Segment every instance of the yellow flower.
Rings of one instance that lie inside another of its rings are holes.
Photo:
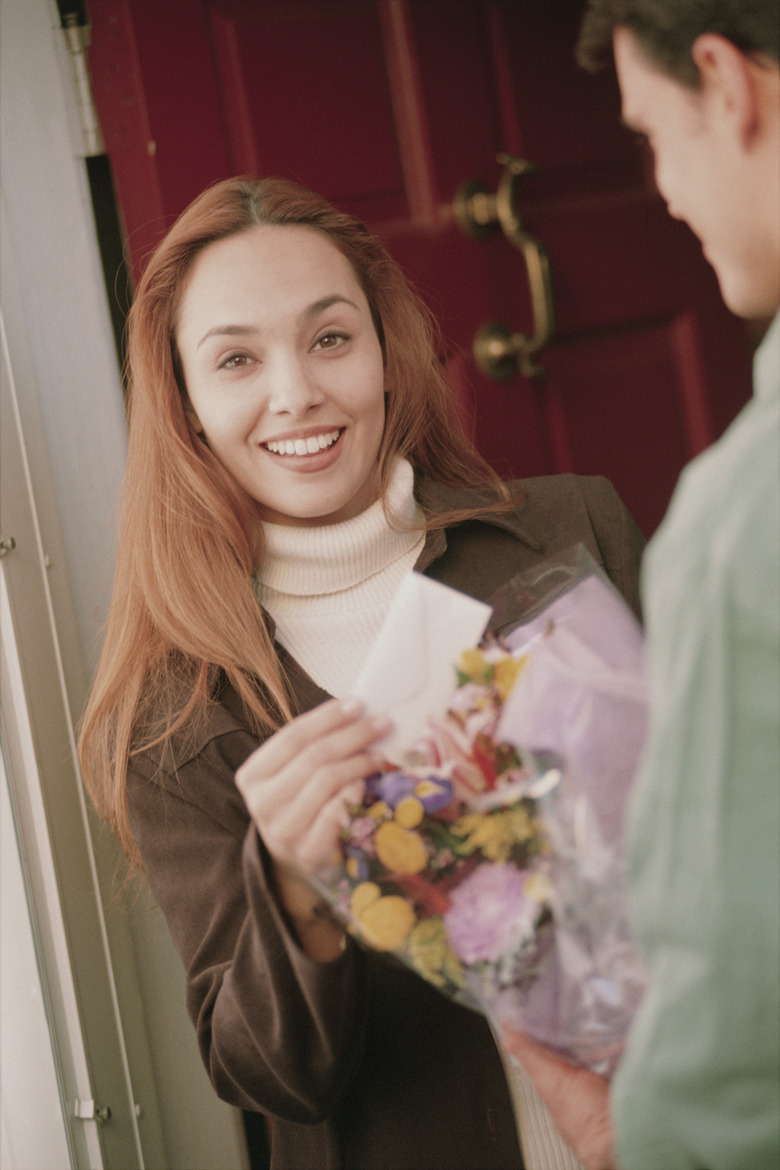
[[[431,778],[426,778],[418,782],[415,787],[415,795],[422,801],[431,796],[437,795],[441,792],[443,787],[442,782]]]
[[[395,808],[395,819],[399,824],[408,829],[415,828],[423,819],[425,810],[420,800],[413,796],[409,796],[402,799]]]
[[[523,886],[523,893],[529,898],[540,903],[548,901],[552,893],[552,884],[549,878],[546,874],[538,873],[530,873]]]
[[[402,897],[394,895],[380,897],[370,902],[360,915],[358,919],[360,929],[368,944],[381,951],[392,951],[401,946],[415,923],[416,917],[412,906]]]
[[[515,845],[531,842],[535,835],[535,824],[523,805],[503,811],[488,813],[472,813],[464,815],[453,825],[452,832],[457,836],[465,838],[464,842],[459,851],[469,854],[479,850],[490,860],[501,863],[507,861]]]
[[[372,818],[378,820],[382,820],[392,816],[392,811],[388,804],[382,800],[378,800],[367,811],[367,815]]]
[[[458,659],[457,668],[460,673],[475,682],[486,682],[490,680],[492,669],[490,664],[480,649],[472,648],[463,650]]]
[[[368,905],[375,901],[380,897],[381,893],[380,887],[374,882],[366,881],[357,886],[352,893],[350,901],[350,908],[353,915],[358,919]]]
[[[357,858],[353,857],[349,857],[346,861],[346,866],[345,866],[348,876],[355,880],[359,875],[359,864]]]
[[[443,988],[449,983],[461,988],[464,986],[462,966],[449,946],[446,933],[442,919],[437,916],[417,923],[412,930],[407,940],[405,950],[413,966],[421,976],[439,988]]]
[[[510,656],[504,657],[495,663],[495,686],[501,700],[505,701],[528,662],[528,655],[523,655],[517,658]]]
[[[423,840],[417,832],[405,828],[396,821],[386,821],[381,824],[375,833],[375,842],[376,854],[381,863],[394,873],[405,874],[412,874],[420,872],[427,866],[427,856]]]

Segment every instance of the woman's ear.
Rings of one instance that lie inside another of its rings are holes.
[[[194,433],[202,436],[204,433],[204,429],[193,407],[187,402],[185,402],[185,414],[188,424]]]

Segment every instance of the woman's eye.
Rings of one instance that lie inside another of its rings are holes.
[[[242,353],[235,353],[229,355],[219,363],[219,368],[222,369],[232,370],[241,368],[250,362],[249,355]]]
[[[315,344],[315,348],[330,350],[337,348],[350,338],[346,333],[338,333],[332,332],[321,336]]]

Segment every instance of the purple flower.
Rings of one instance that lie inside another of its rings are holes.
[[[382,800],[393,810],[404,798],[415,796],[429,813],[448,806],[453,798],[453,786],[451,782],[434,774],[419,774],[415,775],[399,771],[392,771],[387,773],[372,776],[367,780],[365,801]]]
[[[417,797],[427,812],[437,811],[449,805],[453,801],[454,790],[451,782],[434,775],[429,775],[416,782],[413,794]]]
[[[348,847],[346,853],[346,869],[349,876],[353,881],[359,882],[366,881],[369,875],[369,864],[366,855],[359,850]]]
[[[383,772],[376,772],[366,778],[364,792],[364,803],[379,799],[381,782],[384,778]]]
[[[418,782],[417,778],[399,771],[392,771],[377,777],[370,778],[367,789],[373,796],[384,801],[389,807],[394,808],[404,798],[414,794],[414,790]]]
[[[450,945],[457,956],[464,962],[497,961],[504,955],[511,955],[532,938],[540,909],[539,902],[526,897],[524,890],[529,871],[521,871],[511,864],[482,863],[458,886],[451,892],[451,905],[443,917]]]

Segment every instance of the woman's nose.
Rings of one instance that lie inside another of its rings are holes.
[[[313,407],[322,403],[324,396],[303,355],[290,352],[278,353],[268,360],[267,373],[267,385],[269,389],[268,408],[272,413],[289,414],[300,417]]]

